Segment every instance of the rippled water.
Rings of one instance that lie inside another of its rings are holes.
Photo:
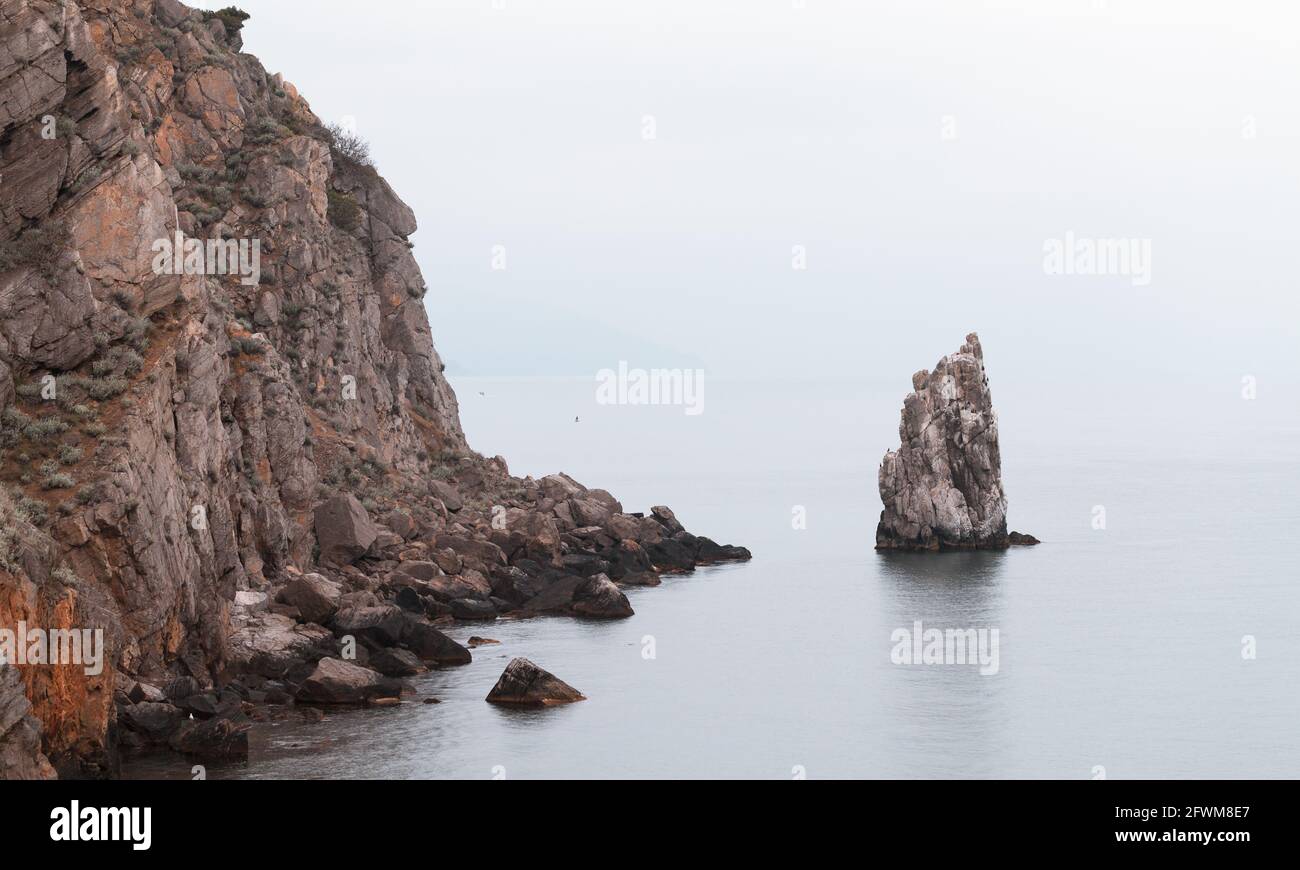
[[[329,715],[322,724],[259,726],[250,764],[208,771],[211,777],[793,777],[1092,777],[1100,766],[1108,777],[1300,776],[1300,655],[1297,539],[1300,431],[1294,401],[1242,402],[1233,390],[1172,384],[1158,405],[1141,393],[1082,395],[996,387],[1012,527],[1039,535],[1044,545],[1001,553],[877,554],[870,548],[879,508],[874,475],[881,451],[895,440],[900,384],[709,382],[705,414],[689,418],[676,408],[597,407],[590,381],[457,380],[470,441],[482,452],[506,454],[516,474],[566,470],[590,485],[608,488],[632,511],[667,502],[693,531],[753,549],[753,563],[708,569],[628,594],[637,615],[617,623],[551,619],[473,625],[452,632],[460,641],[476,633],[502,642],[475,650],[472,665],[416,677],[417,688],[443,703]],[[983,677],[975,666],[892,665],[890,635],[919,621],[937,628],[998,628],[999,673]],[[508,660],[525,655],[585,692],[588,702],[533,712],[501,709],[482,700]],[[189,776],[190,762],[164,756],[130,763],[127,776]],[[1257,659],[1241,657],[1245,635],[1256,638]],[[791,527],[796,505],[806,509],[807,529]],[[1098,505],[1105,507],[1106,529],[1091,526]]]

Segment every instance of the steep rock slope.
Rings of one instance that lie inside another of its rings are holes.
[[[360,637],[359,665],[392,673],[468,660],[469,654],[432,626],[508,613],[622,616],[631,612],[618,586],[749,554],[688,534],[665,507],[648,516],[626,513],[614,497],[558,475],[539,481],[511,478],[503,460],[482,458],[468,449],[424,312],[425,285],[411,253],[415,218],[348,136],[326,129],[291,85],[239,50],[242,14],[199,12],[169,0],[0,0],[0,487],[0,625],[89,626],[104,629],[110,665],[98,676],[66,665],[22,668],[24,707],[9,667],[0,676],[0,775],[113,775],[120,748],[166,743],[180,751],[238,755],[244,716],[269,698],[287,703],[321,665]],[[189,239],[243,242],[249,269],[214,269],[214,248],[190,262]],[[196,734],[185,713],[222,725]],[[383,697],[385,684],[357,696]],[[178,240],[183,257],[166,256]]]

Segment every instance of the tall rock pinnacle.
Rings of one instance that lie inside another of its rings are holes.
[[[876,549],[930,550],[947,549],[1002,549],[1013,543],[1038,543],[1030,537],[1006,532],[1007,499],[1002,487],[997,417],[994,412],[978,336],[971,332],[957,352],[943,357],[932,371],[921,370],[912,376],[913,390],[904,401],[899,429],[900,449],[886,452],[879,470],[879,490],[884,507],[876,533]]]

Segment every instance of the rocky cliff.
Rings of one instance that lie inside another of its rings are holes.
[[[511,477],[504,461],[470,451],[426,320],[425,283],[411,254],[415,218],[346,133],[325,128],[293,86],[241,51],[242,12],[196,12],[173,0],[0,0],[0,629],[17,625],[103,629],[108,663],[96,676],[72,665],[0,666],[0,776],[112,776],[120,749],[164,744],[197,755],[238,756],[262,705],[374,702],[403,695],[401,676],[469,660],[470,653],[438,630],[459,621],[551,613],[607,618],[631,614],[620,585],[653,584],[660,573],[749,555],[688,533],[667,508],[628,514],[612,495],[557,474],[539,481]]]
[[[900,449],[886,452],[879,470],[879,493],[884,506],[876,534],[876,549],[918,550],[1004,548],[1014,543],[1038,543],[1028,536],[1007,532],[1007,499],[1002,486],[997,416],[994,412],[979,337],[972,332],[957,352],[943,357],[932,371],[921,370],[912,376],[913,391],[905,398],[899,427]]]

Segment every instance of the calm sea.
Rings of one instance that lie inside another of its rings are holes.
[[[637,615],[618,623],[549,619],[476,625],[451,631],[460,641],[475,633],[502,641],[475,651],[472,665],[417,677],[418,689],[443,703],[331,715],[321,724],[259,726],[249,765],[208,771],[212,778],[849,777],[1300,777],[1300,535],[1300,415],[1293,397],[1243,400],[1235,383],[1172,382],[1124,389],[992,386],[1000,421],[1011,527],[1041,537],[1042,546],[1003,553],[882,555],[871,549],[880,504],[874,476],[882,451],[896,443],[898,412],[908,379],[889,381],[758,382],[709,380],[698,417],[678,407],[599,406],[592,379],[455,379],[467,433],[477,451],[507,456],[516,475],[563,471],[616,494],[630,511],[668,503],[691,531],[751,548],[754,560],[627,592]],[[998,630],[997,673],[967,664],[894,664],[892,635],[920,621],[924,628]],[[587,702],[535,712],[505,711],[482,700],[513,656],[526,656],[586,693]],[[153,757],[127,765],[127,776],[190,776],[189,761]]]

